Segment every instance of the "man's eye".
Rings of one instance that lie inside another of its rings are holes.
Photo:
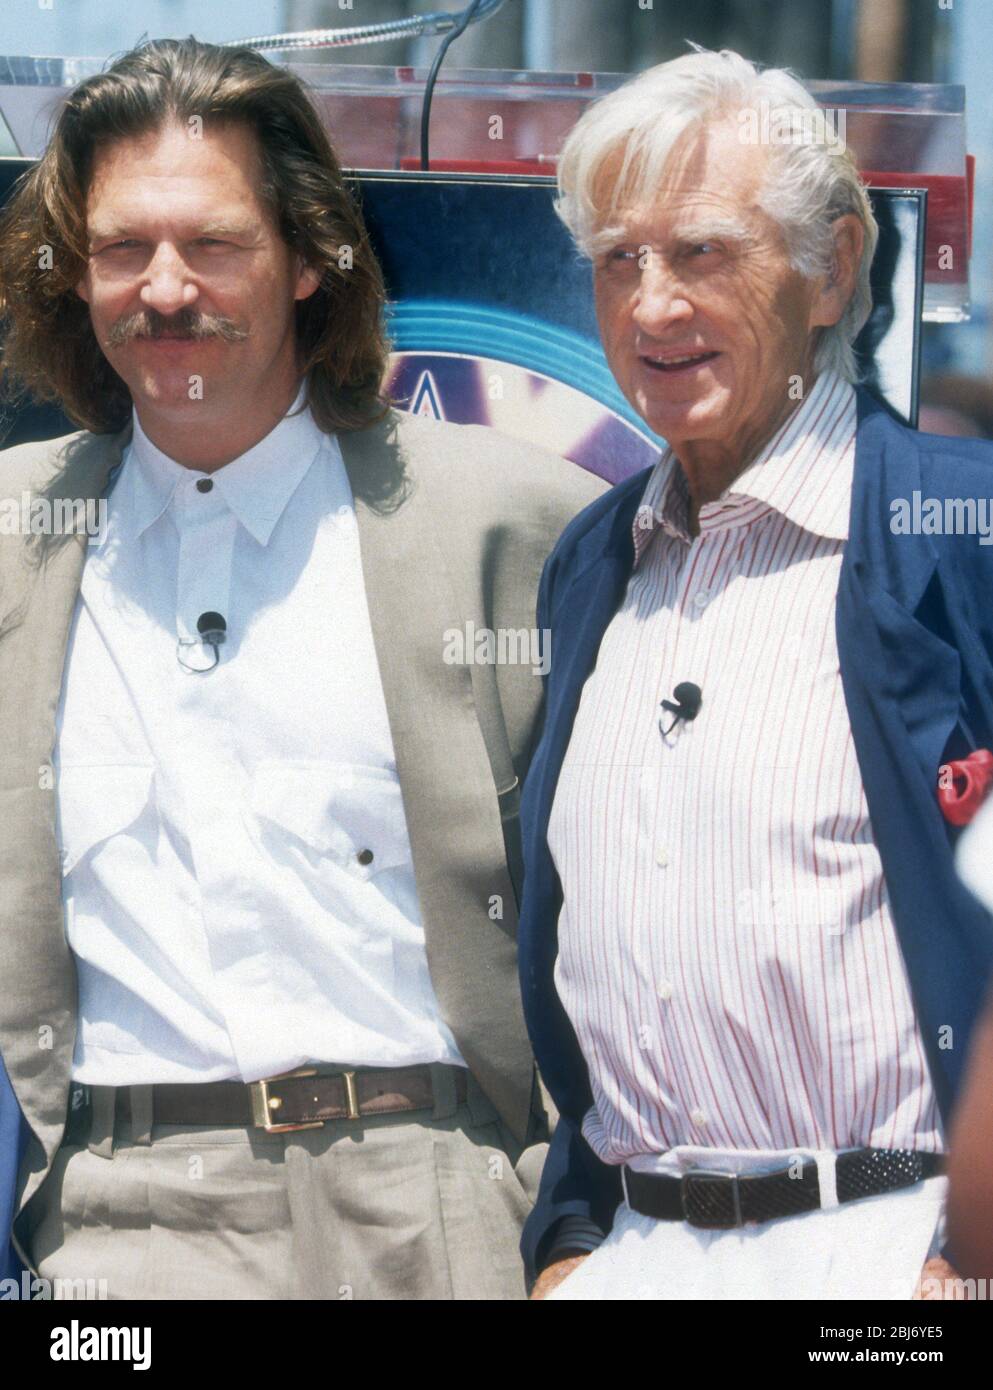
[[[108,251],[121,250],[131,250],[141,244],[135,239],[122,239],[106,245],[103,249]],[[205,246],[225,246],[229,243],[221,239],[205,236],[197,239],[197,244]]]
[[[606,257],[607,263],[616,262],[628,262],[637,258],[637,253],[627,248],[613,248],[607,253]]]
[[[691,248],[691,254],[695,256],[704,255],[715,252],[718,249],[714,243],[705,242],[694,244]]]

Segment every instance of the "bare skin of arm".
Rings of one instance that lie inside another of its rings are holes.
[[[579,1253],[574,1255],[567,1255],[546,1267],[538,1277],[530,1297],[532,1301],[541,1300],[545,1298],[575,1270],[588,1257],[588,1253]]]

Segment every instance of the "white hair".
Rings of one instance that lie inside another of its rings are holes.
[[[770,167],[758,204],[780,227],[791,264],[803,277],[816,278],[831,272],[834,256],[831,222],[845,213],[855,213],[864,228],[864,244],[853,294],[838,324],[820,329],[814,359],[816,371],[832,369],[852,383],[859,379],[853,343],[872,311],[869,273],[878,238],[878,227],[855,160],[840,135],[796,77],[786,69],[761,69],[735,52],[698,50],[649,69],[589,107],[569,134],[559,156],[557,211],[583,253],[592,258],[608,223],[625,201],[649,202],[678,143],[712,120],[737,119],[743,128],[746,118],[774,113],[776,136],[770,140]],[[605,164],[614,156],[620,157],[617,173],[605,198]]]

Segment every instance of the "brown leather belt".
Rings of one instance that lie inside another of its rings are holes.
[[[435,1103],[431,1066],[423,1065],[391,1069],[320,1072],[316,1069],[305,1069],[254,1082],[160,1083],[152,1086],[152,1122],[156,1124],[258,1127],[271,1134],[319,1127],[326,1122],[433,1108]],[[465,1068],[453,1067],[457,1103],[464,1104],[468,1095]],[[129,1087],[118,1089],[116,1105],[123,1118],[130,1119]]]

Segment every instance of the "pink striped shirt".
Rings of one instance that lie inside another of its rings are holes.
[[[688,536],[686,478],[670,449],[653,469],[634,528],[636,560],[625,598],[609,625],[584,690],[554,799],[548,841],[564,890],[555,981],[589,1066],[594,1099],[583,1132],[601,1159],[616,1164],[686,1146],[743,1150],[841,1149],[862,1146],[940,1150],[940,1124],[860,776],[842,688],[835,634],[835,599],[847,530],[856,432],[855,391],[839,377],[822,373],[802,404],[725,494],[700,508],[698,537]],[[696,682],[704,693],[700,715],[663,739],[660,703],[683,680]]]

